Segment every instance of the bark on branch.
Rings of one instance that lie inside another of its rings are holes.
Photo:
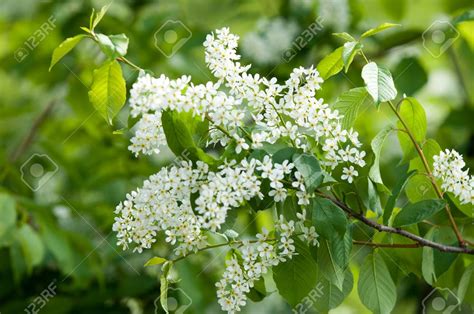
[[[474,250],[466,247],[461,247],[446,245],[431,241],[402,229],[388,226],[378,223],[367,218],[362,214],[354,211],[349,207],[345,204],[337,199],[330,196],[321,193],[320,196],[325,198],[331,201],[343,210],[352,217],[377,230],[380,232],[384,232],[398,234],[414,241],[419,244],[416,246],[412,245],[407,247],[422,247],[424,246],[433,248],[443,252],[458,253],[469,254],[474,255]]]

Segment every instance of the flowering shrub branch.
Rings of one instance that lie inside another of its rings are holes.
[[[130,115],[138,123],[129,126],[134,132],[129,149],[135,156],[157,154],[166,145],[178,156],[186,155],[187,159],[159,171],[144,181],[143,186],[128,194],[125,200],[117,206],[113,230],[117,233],[118,243],[125,249],[132,248],[139,253],[152,247],[157,241],[168,243],[176,258],[157,258],[147,265],[163,263],[161,280],[162,290],[161,299],[164,310],[169,272],[173,264],[199,252],[229,246],[224,273],[216,284],[218,301],[222,309],[230,313],[240,311],[255,290],[266,296],[262,283],[272,277],[281,295],[293,308],[315,287],[318,268],[328,284],[347,296],[346,281],[352,278],[349,263],[353,244],[373,247],[374,251],[362,266],[359,284],[368,285],[371,268],[382,272],[386,285],[395,286],[379,250],[384,248],[401,249],[417,249],[422,247],[428,261],[423,263],[423,274],[442,275],[435,265],[446,257],[428,259],[433,249],[443,252],[474,254],[474,250],[468,247],[450,209],[465,213],[474,203],[474,178],[465,171],[462,157],[454,151],[443,152],[434,139],[426,139],[426,117],[423,107],[413,98],[404,96],[395,108],[392,101],[398,96],[389,70],[367,59],[362,50],[364,39],[396,25],[385,24],[365,32],[358,40],[346,33],[337,34],[347,42],[321,61],[317,66],[295,68],[285,82],[250,73],[250,65],[242,65],[237,50],[239,38],[226,27],[208,35],[204,43],[206,64],[216,79],[205,84],[193,84],[189,75],[172,80],[164,75],[153,77],[125,58],[128,42],[124,34],[107,36],[93,31],[106,11],[92,17],[90,27],[83,30],[88,34],[66,40],[53,54],[52,66],[84,37],[89,37],[99,44],[109,59],[94,73],[94,81],[88,96],[109,123],[125,103],[125,84],[121,75],[120,61],[141,72],[129,93]],[[352,127],[355,118],[344,117],[348,110],[364,101],[368,96],[377,108],[387,103],[399,120],[398,125],[383,129],[371,142],[374,160],[369,165],[358,134]],[[348,71],[355,56],[361,54],[366,62],[361,74],[366,86],[343,93],[334,107],[317,96],[324,81],[343,70]],[[379,167],[383,141],[392,131],[396,131],[408,169],[391,191],[383,182]],[[273,230],[264,229],[249,240],[228,227],[240,209],[252,212],[267,211],[273,215]],[[444,207],[459,246],[442,244],[439,235],[440,227],[434,226],[427,232],[418,230],[418,224],[439,215]],[[373,312],[384,312],[393,308],[396,291],[390,288],[390,295],[376,304],[368,301],[379,283],[373,281],[374,289],[359,289],[361,300]],[[353,231],[357,226],[350,217],[380,233],[377,241],[357,239]],[[436,197],[413,196],[408,185],[428,179]],[[396,204],[405,188],[409,203],[399,209]],[[387,235],[396,235],[414,242],[396,243]],[[211,240],[215,236],[226,237],[226,242],[213,244]],[[288,282],[296,281],[296,287],[288,290]]]
[[[409,127],[405,122],[403,118],[398,112],[396,108],[391,101],[387,101],[391,109],[396,115],[399,120],[403,125],[403,129],[409,137],[419,156],[422,162],[427,175],[430,180],[430,182],[439,198],[443,200],[443,195],[435,180],[435,178],[432,173],[430,166],[420,146],[417,142]],[[464,247],[466,244],[462,237],[462,236],[450,210],[449,206],[446,203],[445,209],[449,218],[451,224],[456,235],[459,245]],[[473,201],[468,199],[468,201]],[[472,196],[467,196],[470,197],[472,198]]]
[[[437,195],[441,199],[443,199],[443,195],[437,184],[433,175],[431,171],[430,166],[424,154],[422,149],[418,143],[417,140],[402,116],[399,114],[398,109],[399,105],[395,106],[390,99],[386,102],[397,117],[401,124],[403,128],[402,130],[407,134],[409,138],[421,160],[425,171]],[[455,233],[460,246],[466,246],[465,242],[452,215],[451,211],[448,205],[446,203],[445,209],[449,218],[451,224]],[[369,59],[365,55],[362,49],[360,49],[361,54],[368,65],[370,63]],[[467,199],[468,201],[472,202],[472,196],[468,196]],[[399,104],[404,100],[402,99]]]
[[[395,248],[399,247],[408,248],[431,247],[443,252],[462,253],[474,255],[474,250],[466,247],[461,247],[445,245],[431,241],[402,229],[388,226],[375,222],[356,212],[340,201],[330,196],[320,194],[321,196],[329,199],[338,206],[345,211],[348,215],[381,232],[387,232],[401,235],[416,242],[412,244],[378,243],[368,242],[363,242],[361,243],[357,241],[353,243],[367,245],[378,247],[391,247]]]

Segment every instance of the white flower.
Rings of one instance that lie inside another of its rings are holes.
[[[282,164],[275,164],[275,169],[282,171],[285,174],[290,174],[292,169],[294,168],[294,164],[288,162],[288,160],[284,160]]]
[[[296,213],[296,217],[300,220],[300,222],[304,223],[306,220],[306,209],[303,208],[301,213]]]
[[[343,174],[341,177],[342,180],[346,180],[349,182],[347,183],[352,183],[354,177],[358,176],[358,172],[355,170],[353,166],[351,166],[348,168],[344,167],[343,170]]]
[[[441,151],[439,155],[434,156],[433,169],[433,175],[438,179],[442,181],[441,187],[444,191],[453,193],[463,204],[474,204],[474,177],[469,175],[468,170],[463,170],[465,163],[461,155],[454,150],[450,150],[446,149],[445,152]]]
[[[277,188],[275,189],[274,189],[269,192],[269,196],[273,197],[276,203],[277,202],[281,202],[285,200],[287,195],[287,193],[286,189],[282,188]]]
[[[245,142],[245,139],[240,137],[236,134],[234,134],[234,139],[235,137],[236,143],[237,145],[235,150],[237,154],[241,154],[239,153],[243,150],[247,150],[249,149],[249,145]]]
[[[261,243],[257,246],[257,250],[259,254],[260,257],[264,259],[270,259],[273,253],[273,246],[265,242],[262,243]]]
[[[259,148],[263,146],[263,142],[265,142],[268,136],[266,132],[255,132],[251,134],[252,140],[252,147],[255,148]]]
[[[320,236],[316,233],[314,225],[310,227],[303,227],[303,236],[306,240],[309,243],[314,246],[319,246],[319,243],[317,239]]]
[[[286,255],[291,256],[293,252],[295,252],[294,240],[290,238],[281,237],[280,242],[279,248],[282,252],[281,253],[282,255]]]

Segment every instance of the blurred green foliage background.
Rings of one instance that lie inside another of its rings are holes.
[[[63,40],[80,32],[79,27],[87,24],[92,9],[106,5],[110,1],[88,0],[44,1],[36,0],[1,0],[0,6],[0,313],[22,313],[53,282],[54,297],[45,298],[43,313],[154,313],[159,290],[156,269],[144,269],[143,264],[152,255],[166,252],[166,248],[159,244],[152,250],[139,255],[116,247],[114,235],[111,231],[115,206],[147,177],[172,160],[172,153],[137,159],[127,150],[129,134],[113,134],[127,123],[128,107],[123,108],[113,126],[109,126],[90,104],[87,95],[93,71],[105,58],[93,42],[84,41],[49,73],[48,69],[52,51]],[[455,18],[474,7],[470,0],[393,0],[183,0],[177,1],[115,0],[98,28],[104,34],[124,33],[131,39],[127,57],[141,67],[173,77],[189,73],[197,83],[213,79],[205,66],[202,44],[207,33],[227,25],[241,37],[242,62],[253,64],[253,71],[284,80],[293,67],[315,65],[325,55],[341,45],[341,40],[331,34],[344,31],[356,35],[383,22],[399,23],[403,26],[368,39],[365,50],[370,58],[387,65],[392,71],[397,89],[409,96],[416,96],[427,111],[429,135],[445,147],[451,147],[461,152],[472,170],[474,163],[474,22],[456,23]],[[187,304],[186,295],[192,300],[188,312],[213,313],[220,311],[216,303],[214,284],[223,265],[216,252],[197,256],[178,266],[182,281],[177,285],[183,290],[174,292],[181,304]],[[415,313],[429,288],[413,275],[400,282],[398,303],[394,313]],[[331,104],[341,92],[363,84],[360,75],[363,60],[355,59],[355,68],[326,82],[320,95]],[[181,34],[191,33],[180,49],[169,59],[155,45],[155,33],[171,21],[180,27]],[[393,117],[382,109],[366,108],[355,125],[366,144]],[[390,185],[395,180],[400,153],[395,136],[384,147],[382,173]],[[291,310],[275,293],[263,302],[249,305],[244,311],[250,313],[286,313]],[[301,49],[291,48],[294,39],[318,18],[323,26]],[[366,311],[357,299],[355,287],[350,297],[333,313],[362,313]],[[441,21],[451,21],[443,38],[435,38],[430,29]],[[139,74],[125,65],[123,69],[129,88]],[[256,229],[269,223],[264,213],[251,227]]]

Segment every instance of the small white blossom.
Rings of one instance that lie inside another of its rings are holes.
[[[358,172],[355,170],[353,166],[351,166],[348,168],[344,167],[343,170],[343,174],[341,177],[342,180],[345,180],[349,182],[347,183],[352,183],[354,179],[354,177],[358,176]]]
[[[445,152],[441,151],[439,155],[434,156],[433,169],[433,175],[438,179],[442,181],[442,185],[441,187],[444,191],[453,193],[463,204],[474,204],[474,176],[470,176],[467,170],[463,170],[465,163],[461,155],[454,150],[450,150],[446,149]]]

